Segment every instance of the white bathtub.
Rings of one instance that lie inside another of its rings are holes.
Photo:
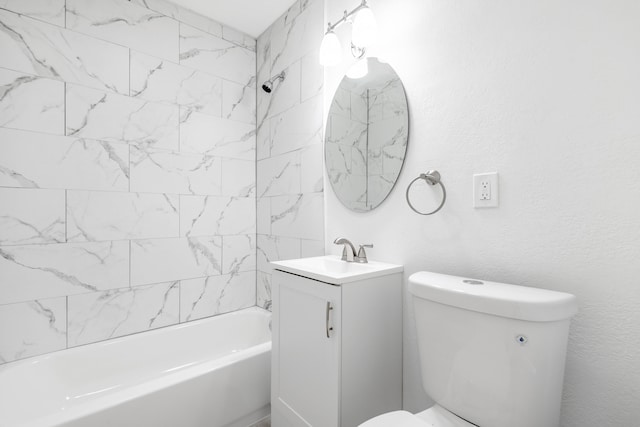
[[[220,427],[224,426],[245,427],[269,414],[271,334],[269,328],[270,313],[255,307],[232,313],[62,351],[0,366],[0,427]]]

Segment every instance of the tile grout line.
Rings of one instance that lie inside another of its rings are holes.
[[[255,219],[255,228],[254,239],[255,243],[254,254],[256,262],[256,269],[257,271],[258,248],[258,226],[259,222],[258,213],[258,189],[257,185],[258,175],[258,126],[259,128],[258,119],[258,97],[260,88],[259,87],[260,83],[258,81],[258,51],[257,40],[256,38],[255,61],[255,70],[254,68],[256,82],[255,87],[255,108],[254,112],[255,116],[255,132],[256,136],[255,141],[256,141],[254,153],[254,182],[255,194],[254,192],[255,201],[254,205],[256,214]],[[255,306],[258,306],[258,276],[256,270],[255,279]],[[260,128],[264,128],[261,125]]]

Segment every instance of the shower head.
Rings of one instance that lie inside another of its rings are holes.
[[[267,93],[271,93],[272,91],[272,85],[273,85],[271,81],[269,80],[262,85],[262,89]]]
[[[285,78],[285,72],[283,71],[278,74],[265,82],[262,86],[262,89],[267,93],[271,93],[273,89],[273,85],[275,81],[279,80],[283,81]]]

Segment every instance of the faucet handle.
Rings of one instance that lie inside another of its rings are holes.
[[[372,244],[361,244],[363,245],[359,245],[359,249],[357,254],[356,261],[360,263],[366,263],[368,262],[365,250],[364,248],[372,248],[375,246]]]

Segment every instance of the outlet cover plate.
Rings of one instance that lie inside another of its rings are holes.
[[[473,208],[485,208],[498,207],[499,203],[499,179],[498,172],[488,172],[490,173],[474,174],[473,177]]]

